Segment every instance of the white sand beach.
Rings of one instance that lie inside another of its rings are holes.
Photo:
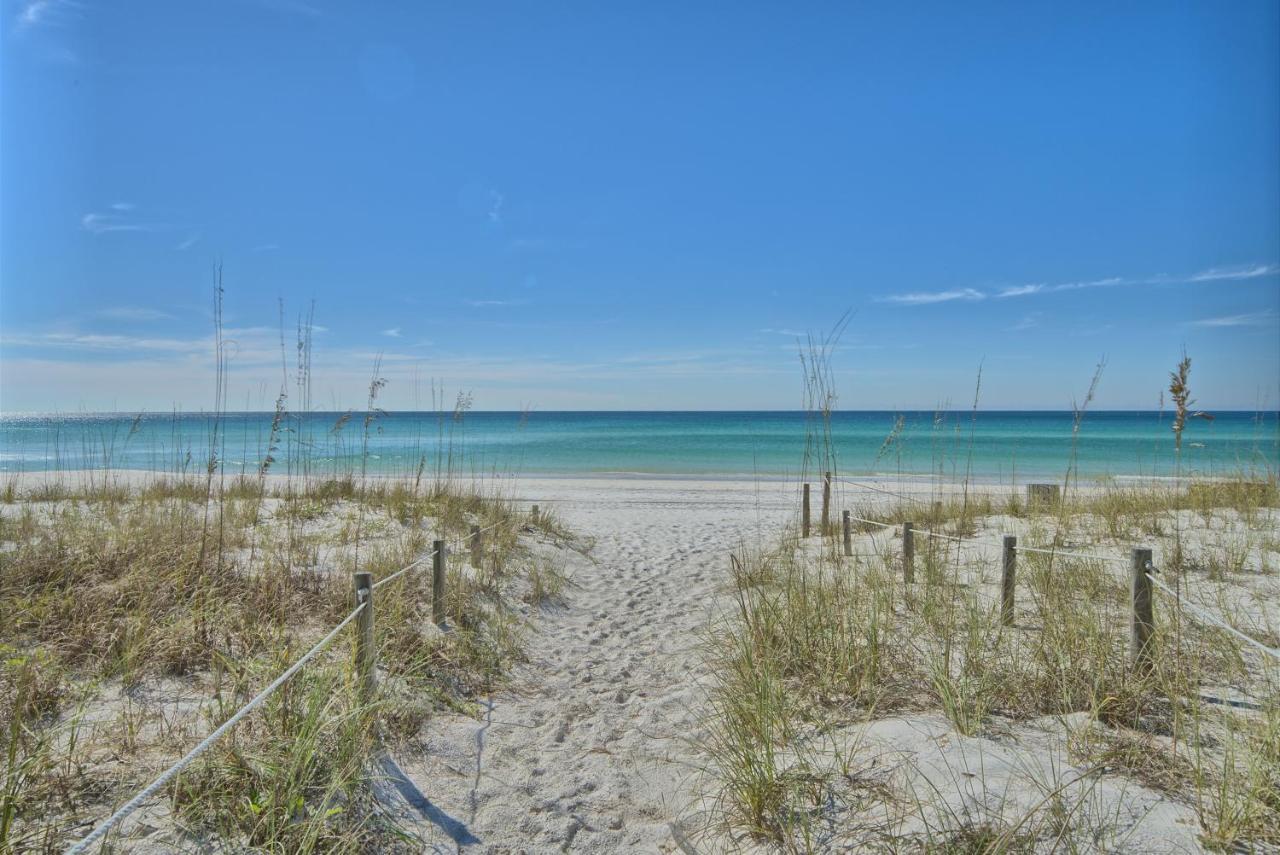
[[[630,478],[515,478],[481,487],[519,504],[551,509],[579,538],[572,546],[530,529],[524,536],[533,549],[557,554],[571,580],[559,602],[543,605],[529,623],[525,644],[527,660],[517,665],[507,687],[479,701],[480,717],[442,711],[428,720],[415,739],[386,752],[377,759],[379,799],[403,827],[437,852],[723,852],[770,847],[726,830],[717,820],[717,791],[703,747],[709,694],[708,637],[733,604],[729,554],[743,545],[768,549],[797,517],[800,487],[795,482]],[[1014,815],[1033,808],[1051,791],[1078,795],[1079,823],[1106,829],[1107,845],[1132,852],[1198,852],[1196,813],[1186,804],[1120,775],[1089,778],[1068,756],[1068,740],[1090,726],[1086,716],[996,724],[979,736],[961,736],[942,714],[895,715],[814,737],[814,756],[828,756],[834,767],[854,756],[884,784],[929,804],[939,815]],[[930,825],[932,817],[881,808],[854,818],[833,807],[820,848],[838,849],[865,845],[868,825],[910,834]],[[870,490],[838,484],[832,510],[883,505],[904,490],[923,497],[956,489],[881,480]],[[1264,626],[1276,627],[1264,604],[1280,594],[1274,572],[1233,591]],[[163,805],[125,826],[152,851],[173,851],[174,839],[153,830],[166,824]],[[881,549],[888,532],[856,535],[855,551]],[[148,473],[118,472],[120,483],[143,483]],[[48,476],[26,475],[21,486],[29,488]],[[814,517],[819,514],[821,489],[814,484]]]

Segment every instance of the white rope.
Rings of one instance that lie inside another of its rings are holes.
[[[436,554],[436,550],[432,550],[432,552],[421,557],[392,574],[380,580],[372,585],[372,589],[376,590],[380,587],[393,581],[403,575],[417,568],[429,559],[433,558]],[[480,530],[478,533],[482,534],[495,528],[502,524],[501,521],[492,524]],[[460,544],[464,542],[464,537],[457,537],[451,542],[454,544]]]
[[[850,519],[857,522],[877,526],[884,528],[895,528],[897,525],[890,523],[886,523],[874,520],[862,518],[850,515]]]
[[[964,542],[984,545],[999,546],[995,542],[978,539],[946,534],[941,532],[923,529],[912,531],[929,537],[940,538],[958,542]]]
[[[323,649],[356,617],[365,606],[367,601],[363,601],[311,649],[187,754],[98,826],[87,836],[66,850],[66,855],[76,855],[87,851],[90,846],[103,837],[115,826],[127,817],[220,739],[227,732],[264,701]]]
[[[1146,577],[1156,586],[1172,596],[1177,602],[1180,608],[1186,608],[1203,620],[1228,632],[1243,641],[1255,647],[1273,658],[1280,659],[1280,650],[1266,646],[1257,640],[1239,631],[1214,615],[1187,602],[1175,591],[1160,581],[1151,573],[1145,573]]]
[[[1061,556],[1094,560],[1112,562],[1126,565],[1130,564],[1130,559],[1112,556],[1107,556],[1090,553],[1075,552],[1070,550],[1041,548],[1021,546],[1014,546],[1015,551],[1045,554],[1053,556]]]
[[[1111,562],[1128,565],[1129,559],[1125,558],[1053,549],[1023,546],[1014,546],[1016,551]],[[928,537],[939,538],[959,542],[1003,548],[1003,543],[977,538],[958,536],[927,529],[913,529],[913,533]],[[850,519],[863,523],[888,528],[895,528],[896,524],[888,523],[857,517],[850,515]]]
[[[927,505],[927,501],[918,498],[877,487],[867,484],[853,481],[843,478],[837,478],[836,480],[842,483],[879,493]]]
[[[437,550],[432,550],[432,552],[418,559],[402,568],[389,576],[385,577],[372,585],[371,589],[376,590],[380,587],[393,581],[399,577],[411,571],[429,559],[435,556]]]

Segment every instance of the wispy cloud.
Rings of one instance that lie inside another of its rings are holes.
[[[764,328],[758,331],[767,334],[775,334],[793,337],[805,337],[806,333],[802,331],[786,328],[775,329],[773,328]]]
[[[44,25],[55,25],[64,23],[69,17],[79,12],[80,4],[71,0],[29,0],[22,5],[17,17],[18,28],[28,28]]]
[[[1192,321],[1191,325],[1195,326],[1216,328],[1229,327],[1268,326],[1275,324],[1280,318],[1273,310],[1264,310],[1257,312],[1207,318]]]
[[[525,305],[530,301],[522,299],[483,299],[479,300],[470,300],[466,301],[467,305],[477,308],[490,307],[504,307]]]
[[[1026,284],[1028,285],[1017,286],[1006,288],[995,295],[1000,298],[1005,298],[1030,295],[1042,292],[1047,287],[1043,284]]]
[[[175,248],[178,251],[186,251],[196,244],[200,239],[200,235],[194,234],[179,243]]]
[[[1140,280],[1130,280],[1119,277],[1110,277],[1101,279],[1053,284],[1037,283],[1004,288],[993,296],[1001,299],[1085,289],[1111,287],[1134,284],[1153,284],[1164,281],[1169,281],[1164,277],[1151,277]]]
[[[495,190],[490,191],[490,207],[487,215],[490,221],[496,225],[501,225],[502,221],[502,209],[505,202],[505,198],[502,193]]]
[[[1280,275],[1280,264],[1256,264],[1231,268],[1212,268],[1193,275],[1188,281],[1195,282],[1201,282],[1231,280],[1244,280],[1275,275]]]
[[[1042,313],[1038,312],[1033,312],[1024,316],[1017,322],[1013,325],[1007,328],[1008,331],[1023,331],[1038,327]]]
[[[40,334],[5,334],[1,340],[7,347],[33,347],[70,348],[103,351],[161,351],[175,353],[191,353],[202,352],[210,348],[209,339],[183,339],[92,333],[53,332]]]
[[[46,332],[16,332],[0,334],[0,342],[4,347],[42,350],[71,351],[119,355],[123,357],[165,353],[174,356],[212,358],[216,340],[210,335],[185,338],[59,330]],[[270,327],[229,328],[224,331],[224,340],[228,345],[231,358],[242,364],[276,364],[279,359],[278,330]],[[121,307],[126,311],[133,311],[132,307]]]
[[[251,249],[251,252],[258,253],[276,251],[280,249],[279,245],[275,243],[267,243],[256,246]]]
[[[81,224],[84,229],[94,234],[101,234],[115,232],[134,232],[150,230],[146,225],[130,222],[117,214],[87,213],[81,217]]]
[[[1280,264],[1255,264],[1224,268],[1212,268],[1189,275],[1176,277],[1165,274],[1156,274],[1144,277],[1110,277],[1053,284],[1035,283],[1006,287],[990,293],[973,288],[966,288],[935,292],[916,292],[882,297],[879,301],[907,305],[922,305],[959,300],[981,300],[990,297],[1005,299],[1089,289],[1147,285],[1163,285],[1246,280],[1280,275]]]
[[[174,228],[170,223],[140,220],[136,215],[137,206],[128,202],[116,202],[109,205],[107,212],[92,212],[82,215],[80,222],[83,229],[94,234],[104,234],[116,232],[154,232],[168,230]]]
[[[397,327],[383,330],[381,334],[388,337],[397,338],[401,337],[401,328]]]
[[[114,320],[129,321],[145,321],[174,320],[174,315],[152,308],[123,306],[101,310],[98,314],[102,317]]]
[[[960,300],[965,301],[976,301],[985,299],[986,295],[981,291],[971,288],[949,290],[933,292],[917,292],[885,296],[880,301],[904,305],[926,305]]]

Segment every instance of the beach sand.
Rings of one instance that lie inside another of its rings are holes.
[[[379,757],[381,799],[395,817],[434,851],[522,852],[739,851],[756,848],[750,839],[736,839],[714,823],[715,789],[701,744],[711,681],[704,641],[732,604],[728,556],[742,544],[770,547],[799,510],[799,486],[793,482],[633,478],[510,479],[484,486],[520,504],[550,509],[592,547],[582,551],[559,549],[572,580],[560,603],[545,605],[527,632],[527,660],[517,666],[507,688],[481,701],[480,719],[444,711],[427,721],[416,741]],[[939,713],[889,717],[830,737],[833,759],[856,742],[890,772],[896,789],[916,792],[953,813],[1034,807],[1046,779],[1065,789],[1089,787],[1082,811],[1117,829],[1123,850],[1197,852],[1196,819],[1193,809],[1129,780],[1104,776],[1100,784],[1075,783],[1084,773],[1067,759],[1068,720],[1052,719],[1004,727],[998,736],[961,737]],[[840,484],[833,510],[893,501],[888,495]],[[938,490],[926,484],[880,480],[879,489],[927,497]],[[832,815],[830,845],[841,847],[842,824],[858,825],[863,818]],[[126,484],[146,479],[146,473],[114,473]],[[910,820],[879,818],[910,832]],[[816,521],[822,488],[814,484],[813,505]],[[859,534],[858,548],[871,547],[873,535]],[[44,476],[26,475],[21,486],[27,488]],[[548,535],[525,536],[550,545]]]
[[[447,714],[433,719],[421,735],[423,751],[397,752],[385,761],[390,780],[401,780],[391,800],[439,852],[474,847],[479,851],[740,851],[757,847],[750,839],[734,839],[714,822],[715,788],[700,744],[711,679],[702,644],[731,604],[729,552],[744,543],[769,546],[799,508],[796,483],[633,479],[521,479],[514,493],[519,500],[553,507],[572,528],[595,541],[590,556],[575,560],[565,604],[545,611],[529,638],[529,661],[518,669],[510,689],[486,700],[482,720]],[[1046,785],[1079,796],[1081,821],[1095,823],[1132,852],[1196,852],[1196,817],[1190,808],[1119,776],[1091,785],[1066,757],[1069,727],[1084,723],[1049,719],[1008,727],[996,738],[961,736],[940,713],[891,717],[832,736],[832,758],[858,742],[858,753],[897,770],[891,783],[958,817],[973,812],[1016,814],[1044,799]],[[909,833],[921,823],[883,815],[875,819]],[[836,849],[858,843],[836,830],[827,842]],[[867,818],[831,816],[832,823],[860,827]],[[889,500],[882,494],[858,493],[859,503]],[[919,489],[921,485],[880,483],[885,490]],[[425,826],[412,817],[425,813],[435,818]],[[870,547],[872,535],[859,535],[859,547]],[[815,520],[821,495],[815,485]]]

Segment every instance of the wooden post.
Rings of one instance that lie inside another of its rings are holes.
[[[829,511],[831,496],[832,474],[829,472],[824,473],[822,502],[821,525],[821,532],[824,537],[830,535],[832,531]]]
[[[445,553],[445,541],[436,539],[433,544],[434,549],[433,558],[432,612],[434,624],[442,628],[445,623],[445,578],[446,574]]]
[[[850,511],[845,510],[842,514],[842,524],[843,552],[844,556],[848,557],[852,556],[851,527],[851,516]]]
[[[911,584],[914,580],[914,541],[913,536],[914,522],[904,522],[902,531],[903,543],[903,574],[904,582]]]
[[[810,483],[804,483],[803,487],[802,510],[802,537],[807,538],[810,534]]]
[[[933,520],[935,524],[941,522],[942,516],[943,503],[937,500],[933,502]]]
[[[482,552],[482,536],[480,526],[475,525],[471,526],[470,541],[470,565],[474,568],[480,568]]]
[[[1028,510],[1041,506],[1056,507],[1060,500],[1060,486],[1056,484],[1036,483],[1027,483],[1026,488],[1026,502]]]
[[[532,521],[535,525],[539,523],[539,506],[535,503],[532,507],[531,515]]]
[[[357,572],[353,574],[355,600],[357,605],[363,602],[364,606],[356,618],[356,642],[355,657],[360,700],[364,704],[372,701],[376,686],[376,647],[374,641],[374,611],[372,574],[368,572]]]
[[[1154,626],[1151,582],[1147,575],[1152,556],[1152,549],[1134,548],[1131,553],[1131,571],[1132,623],[1130,654],[1132,667],[1135,673],[1142,675],[1148,674],[1153,666],[1149,645]]]
[[[1015,596],[1016,548],[1016,536],[1006,535],[1003,539],[1003,553],[1001,615],[1004,625],[1012,625],[1014,620]]]

